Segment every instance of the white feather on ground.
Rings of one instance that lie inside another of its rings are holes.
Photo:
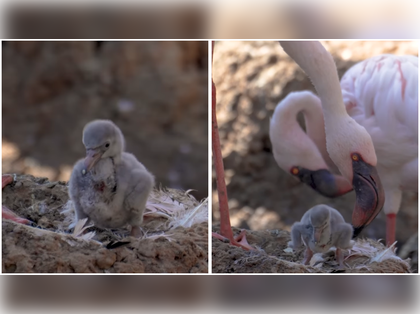
[[[148,199],[144,215],[145,217],[150,216],[162,217],[169,220],[166,224],[169,229],[174,229],[180,226],[183,227],[188,228],[195,224],[208,221],[208,198],[204,199],[200,204],[189,193],[190,190],[185,192],[182,200],[179,200],[179,194],[175,196],[170,192],[172,191],[155,190]]]
[[[154,189],[150,195],[146,205],[144,216],[145,220],[150,218],[159,222],[150,230],[144,230],[143,238],[152,238],[165,237],[171,241],[170,231],[180,227],[189,228],[196,224],[208,221],[208,198],[204,199],[201,203],[188,193],[192,190],[189,190],[185,192],[172,189]],[[77,234],[82,237],[92,239],[95,235],[95,233],[90,232],[82,236],[82,232],[93,225],[85,226],[86,221],[82,220],[78,222],[75,221],[75,214],[73,205],[70,199],[63,207],[62,213],[65,217],[62,226],[63,230],[68,230],[74,228],[73,234]],[[121,239],[128,234],[127,229],[115,229],[111,231],[117,238]]]
[[[410,268],[409,263],[396,255],[396,241],[391,247],[387,248],[378,241],[367,239],[357,239],[351,249],[347,250],[343,250],[344,254],[344,264],[348,266],[351,269],[357,269],[364,268],[369,269],[369,265],[373,263],[380,263],[387,260],[395,260],[400,262],[407,266],[407,270]],[[329,257],[333,255],[335,249],[333,246],[328,252],[323,254],[321,253],[314,254],[310,262],[310,266],[319,268],[323,267],[323,263],[330,261]],[[357,258],[358,262],[354,265],[349,265],[351,260]]]
[[[74,230],[72,234],[74,237],[78,237],[83,239],[88,240],[92,239],[95,235],[96,234],[95,231],[84,233],[85,230],[93,226],[93,224],[87,225],[88,218],[84,218],[77,222],[74,228]]]
[[[91,226],[85,226],[87,220],[82,220],[77,224],[74,232],[70,234],[66,233],[62,230],[52,231],[45,229],[37,228],[18,223],[10,220],[7,222],[22,228],[26,229],[32,236],[37,237],[44,237],[48,234],[58,234],[66,242],[71,246],[82,245],[87,242],[92,242],[96,244],[101,245],[101,243],[93,239],[95,232],[89,232],[85,234],[81,234],[85,230]]]

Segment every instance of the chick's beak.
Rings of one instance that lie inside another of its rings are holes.
[[[382,209],[385,201],[384,191],[379,176],[375,167],[365,162],[361,159],[354,161],[353,159],[353,186],[356,193],[356,203],[352,217],[352,224],[354,228],[354,238],[361,232],[363,228],[370,224]]]
[[[321,239],[322,229],[320,228],[314,228],[314,235],[313,233],[314,241],[315,243],[319,243],[320,239]]]
[[[99,149],[87,149],[86,154],[86,158],[84,159],[84,163],[85,169],[87,172],[90,171],[93,166],[98,162],[101,157],[103,153],[104,152],[99,151]]]

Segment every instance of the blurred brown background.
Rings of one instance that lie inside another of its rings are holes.
[[[126,138],[126,150],[133,153],[156,177],[156,184],[176,188],[198,190],[193,194],[199,199],[208,196],[208,42],[87,42],[3,42],[2,103],[2,173],[24,173],[56,180],[68,180],[74,163],[86,154],[81,140],[84,124],[95,119],[110,119],[120,127]]]
[[[106,2],[82,3],[81,2],[7,1],[4,5],[4,23],[3,38],[23,38],[27,39],[44,38],[95,38],[110,39],[147,38],[151,39],[210,38],[262,38],[298,38],[373,39],[384,38],[405,39],[418,38],[419,34],[418,19],[419,3],[411,0],[387,1],[376,0],[372,1],[357,0],[345,1],[319,1],[305,2],[288,0],[266,1],[248,1],[246,6],[241,0],[221,1],[166,1],[154,0]]]
[[[97,3],[89,5],[69,2],[65,3],[58,2],[42,3],[35,2],[22,4],[13,2],[5,6],[5,34],[3,38],[15,38],[35,39],[40,38],[49,39],[62,38],[71,39],[75,38],[84,39],[98,38],[107,39],[135,39],[183,39],[204,38],[205,16],[206,9],[197,4],[164,3],[164,5],[157,3],[151,3],[147,4],[141,1],[127,3],[123,1],[112,3],[108,1],[108,3]]]
[[[269,120],[277,103],[292,91],[303,90],[315,91],[313,86],[305,74],[283,50],[278,42],[227,42],[215,43],[213,62],[213,76],[217,91],[217,114],[223,154],[232,224],[237,227],[255,230],[280,229],[290,230],[291,225],[300,219],[307,210],[317,204],[324,203],[336,208],[342,213],[346,221],[351,221],[351,216],[355,201],[355,192],[333,199],[323,197],[278,167],[274,159],[269,136]],[[340,78],[353,64],[372,56],[384,53],[418,55],[417,42],[394,42],[333,41],[322,43],[333,56],[337,65]],[[398,245],[402,245],[413,235],[418,233],[418,193],[405,193],[400,211],[397,217],[397,235]],[[377,239],[385,237],[385,216],[382,211],[372,224],[363,231],[362,235]],[[213,172],[213,212],[214,222],[219,220],[218,202],[214,170]]]
[[[368,309],[370,313],[416,313],[418,309],[418,276],[373,275],[357,276],[302,276],[298,275],[282,276],[245,275],[231,276],[213,274],[209,276],[191,276],[187,275],[173,276],[118,276],[5,276],[0,285],[4,283],[4,301],[0,306],[4,313],[32,313],[57,312],[67,312],[86,309],[103,312],[136,313],[141,309],[143,313],[192,313],[198,311],[208,313],[277,313],[280,309],[293,313],[300,313],[316,312],[327,313],[357,311],[361,308]]]

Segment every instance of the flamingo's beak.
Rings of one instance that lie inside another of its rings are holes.
[[[385,199],[383,187],[375,167],[363,161],[360,157],[357,161],[353,160],[353,186],[356,193],[356,203],[352,217],[352,224],[354,229],[354,233],[353,237],[355,237],[361,232],[363,228],[370,224],[383,208]]]
[[[351,191],[353,188],[349,181],[343,177],[332,173],[326,169],[314,170],[310,170],[305,168],[299,167],[294,167],[298,169],[298,173],[296,175],[300,180],[302,182],[310,186],[319,193],[327,197],[336,197],[344,194]]]
[[[90,171],[90,170],[99,160],[102,156],[102,154],[104,153],[97,148],[95,149],[87,149],[86,153],[86,157],[84,160],[84,164],[86,172]]]

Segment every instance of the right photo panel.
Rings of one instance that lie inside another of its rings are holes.
[[[213,150],[212,241],[212,273],[418,273],[418,42],[405,41],[217,41],[212,44],[212,145]]]

